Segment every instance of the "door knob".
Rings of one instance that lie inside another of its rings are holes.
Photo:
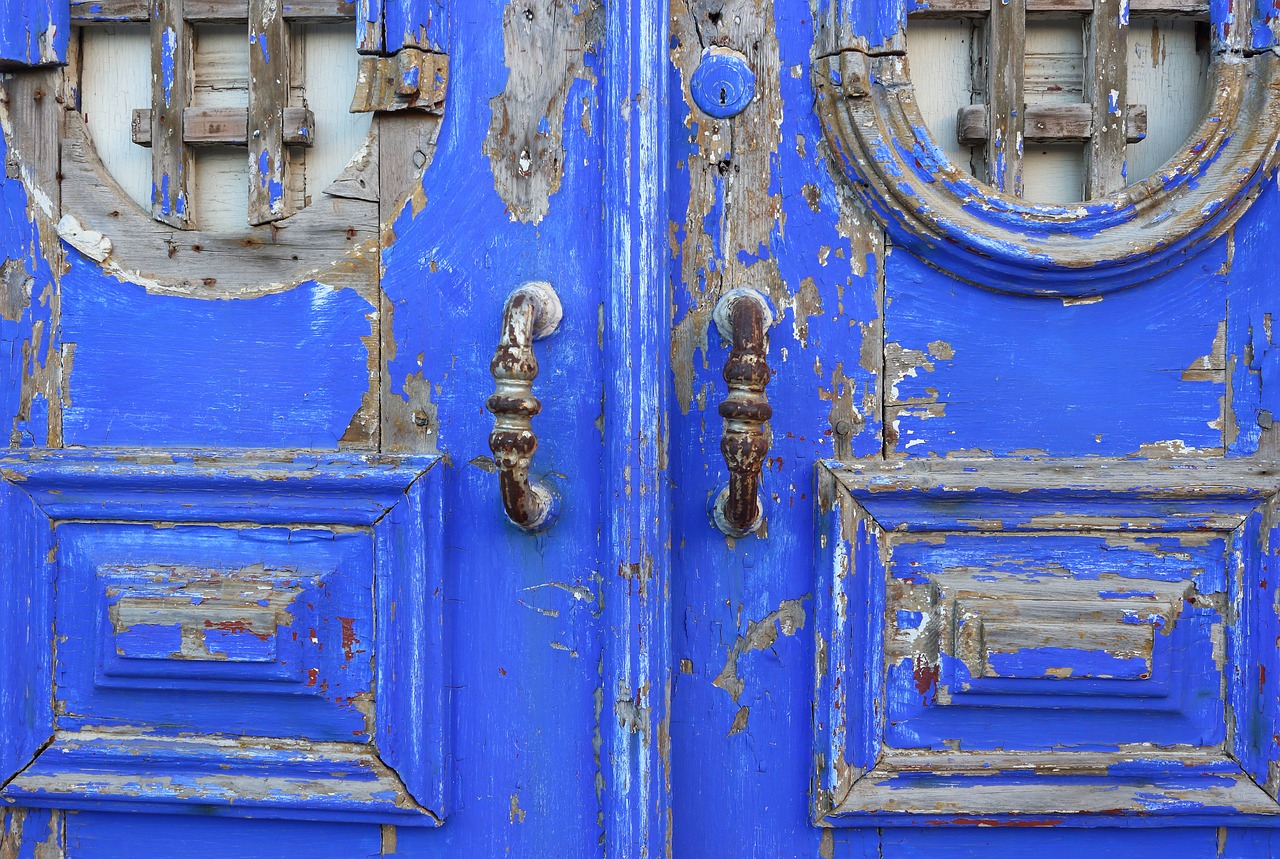
[[[487,407],[496,419],[489,440],[499,476],[501,497],[507,517],[521,529],[531,533],[544,530],[553,524],[558,513],[558,496],[543,480],[530,480],[529,471],[539,442],[532,428],[532,418],[541,411],[541,402],[532,394],[532,385],[538,374],[538,364],[533,351],[533,342],[549,336],[557,330],[563,315],[561,302],[549,283],[529,282],[510,293],[505,305],[500,338],[491,366],[496,385],[494,394],[488,398]]]
[[[763,427],[773,414],[764,390],[771,378],[767,361],[769,328],[774,321],[768,299],[755,289],[737,288],[721,297],[713,313],[713,319],[722,337],[732,345],[723,373],[729,392],[718,408],[724,422],[721,450],[730,474],[728,485],[722,488],[713,505],[712,518],[719,529],[729,537],[743,537],[758,530],[763,521],[763,506],[759,492],[762,471],[770,446]]]

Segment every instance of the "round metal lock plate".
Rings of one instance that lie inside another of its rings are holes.
[[[693,75],[690,83],[693,100],[702,111],[715,118],[728,118],[739,114],[755,99],[756,77],[745,57],[737,51],[720,47],[711,47],[704,52],[700,63]]]

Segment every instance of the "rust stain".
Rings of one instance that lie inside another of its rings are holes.
[[[918,661],[914,663],[913,674],[916,689],[923,696],[928,696],[930,691],[935,688],[940,676],[940,666],[935,664],[932,665]]]
[[[204,624],[205,629],[213,629],[233,633],[247,633],[261,640],[267,640],[273,636],[274,632],[257,632],[249,621],[241,620],[230,620],[214,621],[205,619]]]
[[[343,651],[345,660],[349,662],[353,659],[355,648],[359,643],[358,639],[354,631],[354,619],[347,617],[338,617],[341,627],[341,638]]]

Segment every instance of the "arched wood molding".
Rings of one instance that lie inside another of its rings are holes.
[[[246,298],[284,291],[314,279],[336,288],[354,288],[375,302],[380,233],[412,199],[421,195],[421,176],[432,160],[443,111],[376,113],[365,143],[354,155],[343,174],[326,189],[313,193],[308,207],[276,223],[227,232],[175,228],[155,220],[124,191],[103,164],[73,97],[62,97],[60,140],[51,142],[59,151],[61,179],[56,190],[32,171],[25,176],[41,198],[61,202],[50,214],[62,239],[119,279],[143,285],[149,292],[205,298]],[[41,112],[10,104],[10,138],[15,141],[38,139]],[[60,72],[59,92],[72,93],[78,60],[73,42],[69,66]]]
[[[932,140],[916,103],[905,46],[906,9],[898,2],[897,33],[855,33],[848,23],[858,24],[857,8],[877,0],[854,0],[842,29],[849,37],[830,45],[831,29],[820,30],[818,50],[833,51],[814,61],[816,108],[835,163],[895,242],[959,278],[993,290],[1024,294],[1090,296],[1129,287],[1183,264],[1232,226],[1250,204],[1275,166],[1280,118],[1280,57],[1268,49],[1254,51],[1249,35],[1237,33],[1214,3],[1215,54],[1211,67],[1210,101],[1203,120],[1178,153],[1153,176],[1106,197],[1066,206],[1032,204],[980,182],[965,169],[951,162]],[[1235,20],[1247,20],[1246,10],[1237,10]]]

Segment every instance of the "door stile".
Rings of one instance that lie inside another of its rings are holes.
[[[603,698],[599,715],[602,743],[600,766],[605,784],[603,803],[606,854],[609,858],[669,856],[671,826],[669,735],[671,683],[670,604],[670,493],[666,470],[667,409],[671,383],[666,358],[670,353],[670,286],[666,245],[668,129],[667,7],[644,0],[628,0],[607,5],[605,85],[606,146],[605,193],[607,308],[603,310],[605,363],[604,418],[607,517],[603,561],[606,578]]]

